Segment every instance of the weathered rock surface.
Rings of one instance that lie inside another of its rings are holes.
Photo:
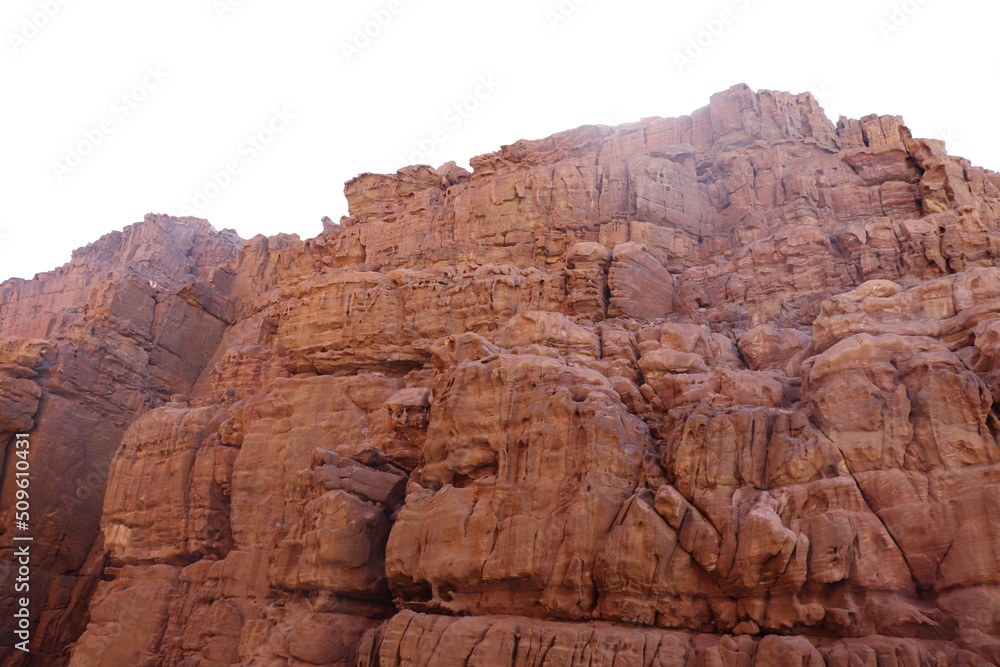
[[[241,241],[234,232],[216,232],[205,221],[148,215],[144,222],[111,234],[76,252],[70,264],[29,281],[13,280],[0,285],[0,357],[3,415],[0,426],[7,456],[4,460],[0,533],[0,585],[6,593],[0,598],[0,635],[4,644],[12,643],[13,583],[12,557],[15,486],[12,433],[24,431],[31,433],[30,486],[32,553],[31,595],[34,624],[32,645],[38,652],[38,659],[64,663],[67,645],[86,628],[88,600],[101,572],[104,556],[99,524],[110,465],[123,434],[140,413],[165,403],[172,394],[189,392],[235,316],[233,299],[212,282],[216,267],[236,257]],[[23,653],[7,655],[10,664],[21,664]],[[150,481],[136,478],[133,484],[150,489]]]
[[[351,215],[312,240],[281,236],[241,241],[200,221],[156,216],[99,241],[58,271],[0,286],[0,425],[5,438],[4,529],[10,526],[11,433],[32,432],[38,568],[32,594],[39,664],[106,665],[430,666],[455,665],[1000,665],[1000,360],[1000,176],[947,155],[941,142],[913,138],[899,117],[828,120],[813,98],[736,86],[690,116],[611,127],[588,126],[472,159],[472,173],[453,164],[358,176],[345,187]],[[0,535],[6,564],[12,541]],[[28,664],[10,651],[5,664]]]

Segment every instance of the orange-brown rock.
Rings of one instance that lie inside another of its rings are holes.
[[[205,221],[150,215],[144,220],[76,252],[70,264],[29,281],[11,280],[0,286],[0,347],[4,441],[9,454],[14,446],[9,429],[31,429],[30,533],[34,538],[31,583],[33,625],[32,646],[41,660],[65,663],[68,645],[85,629],[89,598],[100,574],[105,552],[99,531],[102,504],[112,458],[127,427],[145,410],[165,403],[172,394],[189,392],[234,317],[232,298],[214,283],[214,268],[236,256],[240,241],[234,232],[216,232]],[[4,462],[0,540],[0,559],[7,566],[14,550],[14,460],[8,456]],[[13,572],[5,569],[0,575],[4,595],[0,600],[0,630],[5,645],[12,636]],[[21,665],[25,654],[11,651],[5,659]],[[136,488],[150,488],[149,481],[135,476]]]
[[[897,115],[829,121],[812,97],[735,86],[689,116],[573,130],[471,159],[472,172],[451,164],[360,176],[345,185],[349,215],[312,240],[283,235],[243,242],[198,220],[152,216],[81,251],[61,270],[0,286],[0,425],[6,441],[1,556],[10,562],[11,434],[31,430],[39,495],[37,595],[33,588],[35,646],[47,664],[332,666],[575,665],[964,665],[1000,665],[1000,268],[1000,176],[948,155],[940,142],[915,138]],[[3,664],[28,664],[10,650]]]

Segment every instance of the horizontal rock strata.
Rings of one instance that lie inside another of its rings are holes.
[[[283,235],[242,241],[199,220],[153,215],[80,251],[61,270],[0,286],[0,426],[4,434],[3,529],[11,525],[11,433],[32,432],[37,512],[36,646],[49,665],[449,666],[1000,665],[1000,368],[1000,176],[947,154],[941,142],[914,138],[898,116],[829,121],[812,97],[735,86],[689,117],[580,128],[473,158],[471,168],[414,166],[389,175],[364,174],[345,185],[350,215],[309,241]],[[0,599],[0,630],[9,638],[9,614]],[[3,563],[13,548],[10,533],[0,535]]]

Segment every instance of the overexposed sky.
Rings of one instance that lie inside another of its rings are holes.
[[[537,138],[585,124],[617,124],[645,117],[684,115],[706,104],[711,94],[745,81],[750,87],[815,93],[831,118],[879,113],[902,114],[916,135],[946,139],[950,152],[1000,171],[996,31],[1000,21],[1000,4],[976,0],[844,0],[836,3],[795,0],[558,0],[487,2],[448,0],[301,0],[293,3],[270,0],[4,0],[0,15],[0,85],[5,94],[0,115],[0,278],[29,277],[69,261],[71,250],[142,218],[147,212],[196,215],[248,238],[256,234],[297,233],[305,239],[321,232],[320,217],[346,215],[343,182],[362,172],[393,172],[405,164],[459,162],[523,138]]]

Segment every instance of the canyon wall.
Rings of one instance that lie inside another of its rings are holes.
[[[829,121],[812,97],[735,86],[690,116],[581,128],[476,157],[471,168],[414,166],[390,175],[364,174],[345,185],[350,215],[311,240],[281,236],[243,241],[200,220],[153,215],[80,251],[58,271],[0,285],[0,427],[5,449],[0,560],[11,563],[12,433],[31,432],[35,497],[34,660],[8,649],[3,664],[228,666],[669,665],[1000,665],[1000,412],[1000,176],[947,154],[941,142],[914,138],[898,116]],[[0,600],[0,629],[6,642],[10,615]]]

